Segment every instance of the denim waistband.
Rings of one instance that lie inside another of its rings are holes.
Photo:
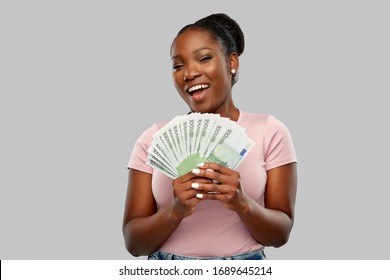
[[[209,257],[201,258],[184,256],[158,251],[153,253],[148,256],[148,260],[265,260],[266,258],[263,249],[262,249],[254,251],[248,252],[242,254],[231,256],[213,257]]]

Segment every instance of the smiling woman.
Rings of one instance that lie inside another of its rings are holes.
[[[173,180],[146,164],[149,149],[153,140],[153,135],[163,127],[167,122],[158,123],[147,129],[139,138],[135,145],[128,165],[129,171],[129,178],[123,225],[123,231],[126,247],[133,256],[147,255],[151,259],[265,259],[264,248],[268,246],[283,246],[288,240],[294,219],[294,208],[297,184],[296,157],[292,140],[289,132],[285,125],[271,115],[245,113],[235,106],[232,96],[232,89],[238,78],[239,58],[244,49],[244,35],[238,24],[226,14],[212,14],[180,30],[171,47],[172,72],[174,84],[178,92],[193,113],[212,113],[228,118],[244,128],[247,134],[256,144],[237,169],[233,170],[225,166],[212,162],[208,162],[195,166],[193,170]]]
[[[171,47],[171,54],[174,72],[173,70],[174,85],[184,100],[193,112],[209,112],[218,113],[222,115],[234,115],[233,119],[237,120],[238,115],[231,96],[232,85],[237,81],[237,72],[239,65],[239,61],[238,56],[241,55],[244,49],[244,35],[240,27],[234,20],[223,14],[211,15],[185,27],[180,30]]]
[[[232,82],[232,70],[238,68],[238,56],[235,52],[226,57],[219,44],[211,34],[200,29],[190,28],[180,33],[172,45],[173,77],[175,87],[192,111],[205,113],[206,112],[218,113],[222,115],[230,115],[234,106],[231,94]]]

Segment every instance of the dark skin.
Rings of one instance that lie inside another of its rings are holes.
[[[147,255],[156,251],[161,247],[176,229],[182,220],[193,214],[198,204],[207,199],[219,200],[226,209],[236,212],[247,229],[258,242],[266,246],[273,246],[278,247],[284,245],[287,241],[293,225],[294,217],[294,211],[297,183],[297,172],[295,163],[284,165],[267,171],[267,181],[265,191],[265,203],[264,207],[259,204],[246,194],[243,190],[238,172],[229,168],[213,163],[207,163],[172,181],[173,200],[169,205],[158,210],[151,189],[152,175],[136,170],[130,169],[123,225],[123,231],[126,247],[131,254],[135,256]],[[224,117],[237,121],[239,115],[239,111],[232,101],[231,69],[238,69],[239,63],[237,54],[233,53],[228,56],[224,54],[219,45],[207,31],[187,30],[176,38],[172,45],[173,82],[176,88],[183,99],[193,112],[204,112],[217,113]],[[187,90],[196,85],[204,85],[205,88],[192,95]]]

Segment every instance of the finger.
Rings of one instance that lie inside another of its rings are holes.
[[[211,192],[207,193],[208,192],[204,193],[197,193],[196,196],[199,200],[218,200],[223,202],[227,201],[225,196],[227,195],[216,192]]]
[[[200,184],[204,184],[213,183],[213,182],[211,179],[204,178],[200,177],[196,177],[198,178],[194,178],[191,182],[193,182],[191,183],[196,182]],[[218,182],[214,182],[215,183],[216,183]]]
[[[195,197],[197,193],[198,193],[196,189],[189,187],[189,189],[187,190],[181,191],[175,190],[174,192],[174,196],[178,198],[179,200],[183,202],[190,199]]]
[[[208,182],[210,182],[210,181],[214,183],[218,183],[216,184],[220,183],[219,181],[215,180],[208,179],[206,178],[202,178]],[[196,174],[198,173],[198,169],[193,169],[193,170],[192,172]],[[205,170],[208,171],[213,172],[215,171],[209,168]]]
[[[203,183],[203,184],[196,182],[195,182],[191,184],[191,186],[192,188],[198,191],[209,192],[223,193],[227,193],[231,188],[231,186],[221,184],[211,183]]]
[[[186,182],[181,182],[173,181],[172,185],[174,192],[181,192],[186,191],[191,189],[191,186]]]
[[[195,178],[188,182],[180,183],[180,184],[176,182],[176,183],[173,184],[174,193],[177,194],[193,189],[196,189],[198,185],[205,184],[213,183],[212,180],[204,178],[199,177],[195,177]]]
[[[232,185],[233,186],[238,186],[238,188],[241,184],[240,179],[240,173],[227,167],[212,162],[208,162],[208,163],[201,164],[196,173],[200,176],[207,178],[211,180],[215,183]],[[212,171],[214,172],[209,172]]]
[[[223,174],[232,175],[236,173],[238,173],[237,172],[227,167],[214,162],[204,162],[206,163],[202,163],[198,164],[198,168],[201,169],[210,169],[218,172]]]
[[[229,179],[229,176],[223,174],[219,172],[215,172],[214,170],[210,169],[203,169],[197,168],[199,169],[193,169],[192,172],[198,176],[201,177],[209,179],[214,183],[222,183]]]
[[[191,170],[192,171],[190,171],[179,177],[173,180],[175,181],[180,184],[180,183],[184,183],[194,179],[195,178],[199,176]]]
[[[190,181],[194,181],[194,180],[198,181],[202,183],[206,183],[211,181],[210,179],[199,176],[199,172],[197,171],[200,170],[196,168],[194,169],[193,169],[187,173],[173,180],[173,185],[185,184]],[[209,169],[209,171],[213,171],[211,170]]]

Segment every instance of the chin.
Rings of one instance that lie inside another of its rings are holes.
[[[202,113],[210,113],[210,111],[208,110],[203,110],[200,108],[191,108],[189,109],[193,112]]]
[[[197,106],[189,106],[190,110],[193,112],[206,113],[210,113],[215,112],[209,107],[211,106],[204,105],[201,105]]]

